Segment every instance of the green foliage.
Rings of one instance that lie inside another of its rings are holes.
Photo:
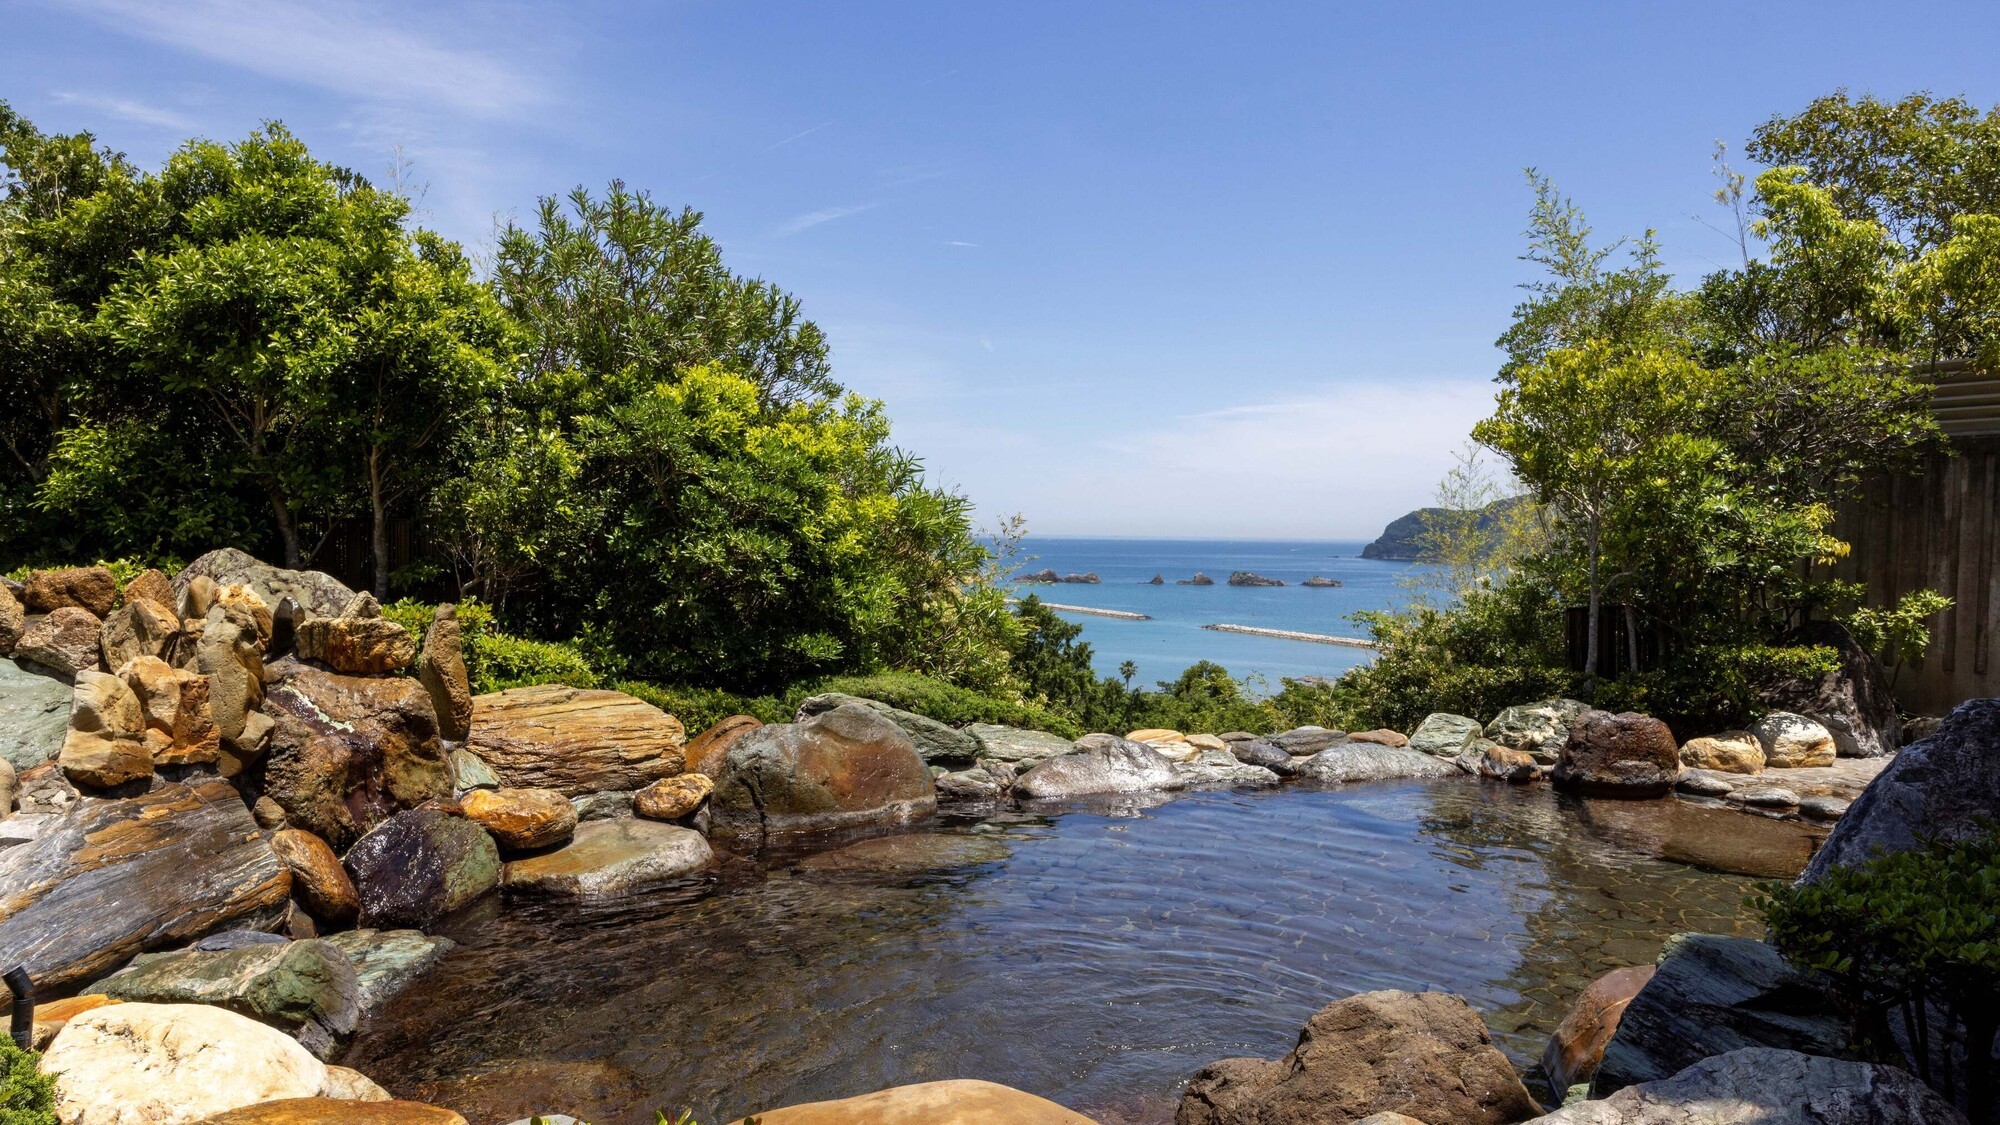
[[[1350,729],[1382,727],[1410,731],[1432,712],[1441,711],[1484,717],[1519,702],[1563,694],[1571,685],[1565,666],[1560,611],[1550,585],[1529,574],[1495,586],[1472,589],[1456,604],[1447,608],[1423,606],[1406,613],[1361,615],[1379,649],[1376,660],[1348,671],[1328,688],[1310,693],[1292,689],[1286,708],[1308,700],[1339,721],[1327,725]]]
[[[718,689],[680,686],[663,686],[639,681],[621,680],[611,685],[614,689],[632,695],[678,718],[691,736],[705,730],[721,720],[737,714],[747,714],[767,723],[790,722],[796,709],[787,709],[781,699],[769,696],[749,698]]]
[[[1832,867],[1819,882],[1808,885],[1769,884],[1758,901],[1772,941],[1796,966],[1820,975],[1850,1019],[1857,1046],[1874,1057],[1901,1062],[1889,1019],[1899,1016],[1904,1039],[1915,1047],[1909,1060],[1920,1077],[1946,1093],[1963,1092],[1971,1120],[1987,1121],[1993,1108],[1992,1049],[2000,1018],[2000,835],[1989,827],[1983,835],[1960,841],[1931,840],[1918,849],[1879,855],[1854,867]],[[1955,1040],[1965,1044],[1962,1075],[1957,1072]],[[1934,1026],[1930,1016],[1943,1012],[1946,1026]]]
[[[41,1074],[38,1069],[40,1054],[22,1050],[10,1040],[0,1040],[0,1068],[4,1068],[4,1078],[0,1078],[0,1125],[56,1125],[57,1119],[53,1103],[53,1077]]]
[[[1239,730],[1267,734],[1272,720],[1270,712],[1247,694],[1242,683],[1231,676],[1223,666],[1207,661],[1200,661],[1184,670],[1173,682],[1159,682],[1157,691],[1129,693],[1126,710],[1119,719],[1123,729],[1111,731],[1120,734],[1133,729],[1164,728],[1189,733],[1220,733]]]
[[[455,606],[461,632],[461,647],[472,692],[480,695],[510,688],[555,683],[580,688],[602,687],[603,678],[576,644],[541,641],[510,634],[497,629],[491,608],[476,600],[468,599]],[[404,599],[383,606],[383,615],[422,639],[433,620],[435,606],[412,599]]]
[[[1932,640],[1929,621],[1953,606],[1954,600],[1926,587],[1908,592],[1892,607],[1857,606],[1841,620],[1864,649],[1877,654],[1892,671],[1892,680],[1905,664],[1921,666]]]

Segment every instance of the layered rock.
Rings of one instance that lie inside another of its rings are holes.
[[[1377,728],[1372,730],[1348,733],[1348,741],[1378,744],[1398,748],[1407,747],[1410,741],[1408,737],[1397,731],[1387,728]]]
[[[245,737],[248,718],[264,700],[263,643],[253,617],[241,608],[217,604],[209,608],[200,620],[199,632],[192,645],[194,668],[209,679],[210,710],[223,740],[233,746],[245,746],[254,740]]]
[[[405,1100],[316,1097],[297,1099],[281,1099],[247,1106],[207,1118],[200,1125],[466,1125],[466,1119],[450,1109]]]
[[[1274,1125],[1287,1122],[1354,1121],[1379,1112],[1400,1112],[1427,1122],[1450,1122],[1456,1125],[1506,1125],[1532,1117],[1539,1109],[1492,1041],[1481,1019],[1462,998],[1446,994],[1379,991],[1354,996],[1323,1008],[1308,1021],[1294,1050],[1281,1060],[1227,1059],[1204,1066],[1187,1084],[1175,1117],[1176,1125]]]
[[[1307,757],[1348,740],[1346,732],[1317,726],[1305,726],[1268,736],[1268,741],[1295,757]]]
[[[690,829],[654,821],[624,818],[586,822],[578,826],[570,845],[555,851],[512,861],[505,865],[504,884],[508,893],[549,897],[603,897],[632,894],[702,873],[716,865],[715,857],[705,838]]]
[[[190,949],[139,956],[130,966],[93,984],[91,991],[126,1002],[214,1005],[233,1011],[290,1034],[323,1060],[353,1035],[359,1017],[357,977],[347,957],[339,948],[320,940],[248,945],[215,951]]]
[[[690,773],[673,778],[663,779],[633,794],[633,811],[635,815],[649,819],[672,822],[692,816],[707,802],[714,788],[714,782],[704,774]]]
[[[360,898],[359,921],[363,927],[431,929],[447,915],[471,903],[500,884],[500,858],[492,837],[476,823],[434,808],[419,808],[394,814],[369,831],[346,853],[343,862]]]
[[[1092,1125],[1092,1120],[1042,1098],[991,1082],[972,1080],[947,1080],[897,1087],[851,1098],[803,1104],[761,1111],[753,1119],[761,1125],[1001,1125]],[[748,1118],[734,1124],[744,1125]]]
[[[1670,1077],[1625,1088],[1601,1100],[1579,1101],[1536,1121],[1538,1125],[1919,1125],[1966,1125],[1964,1116],[1908,1072],[1890,1066],[1822,1057],[1783,1049],[1745,1048],[1717,1054],[1697,1062]]]
[[[2000,699],[1971,700],[1956,707],[1935,733],[1898,753],[1848,808],[1801,878],[1806,883],[1816,882],[1837,866],[1855,866],[1874,854],[1914,850],[1926,836],[1954,842],[1977,836],[2000,808]]]
[[[255,591],[266,604],[275,607],[288,596],[312,614],[338,617],[354,599],[356,593],[329,575],[316,571],[293,571],[263,563],[247,553],[234,548],[224,548],[201,555],[175,576],[173,586],[177,597],[183,595],[197,578],[205,579],[217,588],[242,584]]]
[[[1013,788],[1017,796],[1033,799],[1059,799],[1099,795],[1178,790],[1186,787],[1186,782],[1172,761],[1148,745],[1105,734],[1091,734],[1077,741],[1072,753],[1044,760],[1016,778]]]
[[[1577,700],[1560,698],[1506,708],[1484,727],[1484,737],[1504,747],[1529,753],[1542,763],[1554,763],[1566,743],[1571,725],[1589,706]]]
[[[281,917],[290,886],[290,873],[265,844],[240,797],[228,784],[212,781],[197,786],[169,785],[137,798],[83,802],[56,820],[39,838],[0,853],[0,962],[25,965],[39,987],[53,989],[99,977],[138,953],[179,944],[229,926],[275,927]]]
[[[761,721],[749,715],[735,715],[726,718],[705,730],[687,743],[684,752],[684,763],[686,771],[700,773],[713,779],[718,773],[730,747],[744,734],[762,725]]]
[[[57,755],[65,739],[74,689],[55,677],[26,669],[11,660],[0,658],[0,757],[22,772],[41,766]]]
[[[1296,764],[1293,776],[1327,783],[1344,783],[1405,778],[1430,778],[1451,776],[1457,771],[1451,764],[1414,748],[1399,748],[1369,743],[1342,743],[1327,748]]]
[[[1596,979],[1577,997],[1545,1046],[1540,1062],[1550,1086],[1558,1092],[1590,1081],[1629,1003],[1657,971],[1652,964],[1616,969]]]
[[[1679,758],[1684,767],[1740,774],[1758,774],[1764,770],[1765,754],[1761,743],[1755,735],[1744,731],[1732,731],[1716,735],[1691,739],[1680,747]]]
[[[1634,1084],[1667,1078],[1709,1056],[1748,1047],[1774,1047],[1833,1057],[1847,1054],[1844,1021],[1835,1013],[1825,990],[1793,969],[1773,947],[1754,939],[1683,933],[1667,940],[1653,975],[1626,1006],[1593,1080],[1593,1091],[1600,1095]]]
[[[53,1076],[56,1114],[63,1125],[189,1125],[240,1107],[279,1099],[317,1096],[328,1085],[328,1068],[297,1041],[275,1029],[223,1008],[200,1004],[125,1003],[91,1010],[69,1021],[42,1059],[42,1071]]]
[[[168,766],[215,763],[220,755],[220,736],[209,701],[209,682],[206,677],[187,669],[173,667],[158,656],[140,656],[121,666],[120,675],[139,703],[144,723],[143,740],[155,765]]]
[[[336,854],[325,841],[307,831],[295,828],[284,828],[273,833],[269,841],[272,851],[285,862],[292,875],[292,894],[295,900],[318,921],[334,925],[351,923],[359,913],[358,893]]]
[[[678,719],[634,697],[616,691],[576,689],[558,684],[513,689],[475,697],[469,745],[510,787],[553,789],[571,797],[598,791],[635,790],[661,778],[683,773],[685,732]]]
[[[124,681],[115,675],[89,670],[78,673],[69,725],[58,760],[66,779],[82,788],[109,789],[151,777],[154,761],[143,740],[145,723],[138,699]]]
[[[875,700],[838,693],[823,693],[805,699],[798,708],[795,721],[801,722],[843,705],[863,706],[876,711],[897,725],[910,740],[926,763],[936,765],[967,765],[979,757],[979,744],[971,735],[919,714],[895,708]]]
[[[554,790],[501,788],[494,790],[479,789],[466,794],[460,801],[466,817],[488,830],[503,853],[519,853],[551,847],[568,841],[577,827],[577,812],[569,799]]]
[[[1432,713],[1410,734],[1409,747],[1442,758],[1454,758],[1471,747],[1477,739],[1483,737],[1484,725],[1469,717],[1447,713]]]
[[[426,631],[418,667],[419,678],[431,698],[441,737],[454,742],[463,742],[468,736],[473,706],[473,697],[463,653],[462,630],[453,605],[441,605],[434,612],[434,619]]]
[[[1764,750],[1767,768],[1780,769],[1823,767],[1833,765],[1837,749],[1832,735],[1823,725],[1805,716],[1787,712],[1771,712],[1751,728]]]
[[[0,657],[10,657],[27,626],[25,608],[9,588],[0,584]]]
[[[29,612],[48,614],[64,608],[79,608],[100,619],[109,615],[117,601],[118,592],[115,578],[109,569],[100,566],[37,570],[31,573],[25,582],[22,600]]]
[[[902,729],[873,709],[842,705],[801,723],[764,726],[742,735],[729,750],[715,784],[711,807],[718,829],[739,834],[769,834],[905,822],[930,815],[936,804],[933,779]]]
[[[964,731],[977,742],[977,760],[1025,764],[1031,764],[1069,753],[1077,747],[1074,741],[1043,731],[1021,729],[993,724],[969,724]]]
[[[1594,796],[1643,798],[1668,794],[1678,778],[1680,769],[1679,750],[1670,730],[1662,721],[1636,712],[1614,713],[1587,709],[1575,719],[1550,779],[1558,786]]]
[[[73,677],[82,671],[98,669],[100,663],[102,622],[86,610],[68,605],[30,622],[15,646],[13,655],[16,661],[33,663],[66,677]]]
[[[454,795],[452,771],[439,740],[428,694],[414,679],[353,677],[327,672],[289,659],[271,665],[273,681],[265,707],[276,722],[269,740],[264,776],[265,793],[284,809],[288,824],[314,833],[340,850],[395,812]]]

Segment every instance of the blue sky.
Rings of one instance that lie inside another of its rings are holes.
[[[1552,174],[1607,235],[1658,227],[1670,267],[1688,279],[1734,258],[1710,196],[1712,142],[1739,143],[1758,122],[1839,87],[1893,97],[1918,88],[2000,102],[2000,4],[1678,4],[982,3],[260,3],[249,0],[0,0],[0,94],[48,130],[88,129],[150,167],[189,134],[236,139],[267,118],[281,118],[326,157],[380,178],[402,152],[427,222],[479,250],[499,218],[528,214],[537,196],[618,178],[703,211],[734,267],[786,285],[830,333],[840,377],[889,403],[899,440],[993,515],[1020,511],[1040,533],[1361,538],[1426,498],[1491,398],[1495,338],[1517,299],[1527,164]]]

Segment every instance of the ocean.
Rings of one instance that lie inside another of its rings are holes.
[[[1135,686],[1151,687],[1203,659],[1216,662],[1263,691],[1277,691],[1281,677],[1333,676],[1373,658],[1369,649],[1210,631],[1203,625],[1224,623],[1365,639],[1367,630],[1347,617],[1354,612],[1395,608],[1408,597],[1402,583],[1415,564],[1359,558],[1366,541],[1264,541],[1046,537],[1030,535],[1016,559],[1016,577],[1047,568],[1060,574],[1096,572],[1099,584],[1025,584],[1018,589],[1051,602],[1148,614],[1151,620],[1136,621],[1069,613],[1062,616],[1081,625],[1099,674],[1115,676],[1124,660],[1136,664]],[[1284,587],[1232,587],[1225,584],[1233,571],[1248,571],[1287,582]],[[1338,588],[1308,588],[1299,584],[1316,575],[1342,582]],[[1213,586],[1175,585],[1198,571],[1216,580]],[[1158,573],[1165,585],[1147,584]]]

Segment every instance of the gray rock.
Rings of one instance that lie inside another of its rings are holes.
[[[61,748],[67,729],[73,688],[53,676],[24,668],[13,660],[0,659],[0,756],[20,771],[26,771],[53,759]]]
[[[1342,783],[1407,778],[1432,778],[1453,776],[1460,772],[1454,764],[1413,749],[1391,747],[1370,743],[1344,743],[1319,752],[1296,766],[1294,776],[1317,781]]]
[[[1730,798],[1752,808],[1776,808],[1781,809],[1794,808],[1800,804],[1800,798],[1793,790],[1778,786],[1763,785],[1735,790]]]
[[[316,616],[340,617],[355,598],[355,592],[330,575],[315,570],[293,571],[263,563],[247,553],[234,548],[223,548],[201,555],[173,578],[172,587],[177,598],[185,593],[190,583],[198,576],[208,577],[219,587],[238,583],[248,585],[270,606],[277,606],[287,595]]]
[[[218,951],[188,950],[142,955],[126,968],[90,986],[88,991],[128,1002],[209,1004],[231,1010],[291,1034],[319,1058],[328,1059],[354,1032],[359,1017],[357,976],[345,953],[328,942],[317,940],[282,942],[254,942]]]
[[[1346,741],[1348,732],[1314,726],[1305,726],[1268,736],[1268,741],[1291,756],[1306,757]]]
[[[1807,624],[1794,635],[1793,643],[1831,647],[1836,653],[1838,666],[1815,679],[1787,679],[1765,691],[1761,701],[1777,710],[1799,713],[1819,722],[1833,736],[1838,757],[1878,757],[1895,752],[1901,743],[1902,723],[1895,699],[1878,662],[1854,638],[1845,627],[1835,622],[1820,621]]]
[[[1592,1087],[1598,1097],[1634,1084],[1668,1078],[1708,1056],[1750,1047],[1770,1047],[1836,1057],[1847,1055],[1845,1023],[1833,1008],[1825,991],[1793,969],[1773,947],[1759,940],[1704,934],[1679,934],[1666,941],[1654,975],[1628,1005],[1606,1050]]]
[[[1282,776],[1291,775],[1296,768],[1296,763],[1291,755],[1266,739],[1254,737],[1247,739],[1226,740],[1230,751],[1241,763],[1263,767]]]
[[[456,944],[447,938],[427,935],[412,929],[389,930],[359,929],[332,934],[324,940],[337,947],[347,956],[354,969],[358,989],[357,998],[360,1017],[365,1020],[383,1011],[392,1000],[443,959]]]
[[[839,693],[824,693],[806,698],[798,709],[794,722],[803,722],[844,705],[862,706],[881,714],[902,729],[927,765],[967,766],[981,755],[979,743],[969,734],[922,715],[896,708],[876,700]]]
[[[1967,701],[1953,710],[1935,734],[1901,751],[1854,801],[1800,878],[1802,882],[1816,882],[1833,867],[1858,865],[1874,853],[1911,850],[1919,846],[1919,833],[1954,842],[1972,837],[2000,810],[2000,698]]]
[[[1739,775],[1727,775],[1712,771],[1688,768],[1684,770],[1675,787],[1677,791],[1697,796],[1712,797],[1723,797],[1733,792],[1743,777]]]
[[[1465,716],[1446,713],[1432,713],[1411,735],[1409,748],[1442,758],[1454,758],[1468,749],[1484,734],[1484,725],[1477,720]]]
[[[1837,797],[1827,796],[1807,797],[1799,802],[1799,811],[1801,815],[1810,819],[1822,821],[1836,821],[1844,817],[1851,807],[1851,802]]]
[[[1770,1048],[1741,1048],[1705,1058],[1669,1077],[1631,1086],[1602,1099],[1567,1103],[1557,1112],[1534,1120],[1539,1125],[1966,1125],[1960,1113],[1908,1072],[1893,1067]]]
[[[0,820],[0,849],[32,841],[40,837],[57,818],[55,814],[47,813],[21,812]]]
[[[290,943],[292,939],[284,934],[255,930],[236,929],[210,935],[199,940],[189,947],[192,951],[205,952],[222,952],[257,945],[282,945]]]
[[[1485,737],[1505,747],[1530,753],[1543,763],[1554,763],[1567,739],[1571,723],[1588,708],[1587,704],[1573,699],[1559,698],[1506,708],[1485,726]]]
[[[718,827],[730,835],[768,835],[906,822],[929,816],[936,808],[935,785],[910,739],[887,716],[863,706],[842,705],[799,723],[766,725],[746,732],[729,747],[716,778],[710,806]]]
[[[1203,751],[1191,761],[1176,764],[1176,768],[1191,788],[1232,787],[1260,787],[1277,785],[1281,779],[1276,772],[1262,766],[1240,762],[1230,751],[1209,749]]]
[[[706,838],[689,828],[650,820],[629,818],[591,821],[578,826],[570,844],[558,850],[508,862],[502,879],[508,894],[544,897],[611,897],[639,893],[704,872],[717,864]]]
[[[940,802],[975,803],[995,801],[1003,795],[1004,790],[999,780],[985,769],[977,768],[958,772],[948,772],[934,779]]]
[[[1102,733],[1088,735],[1077,741],[1074,752],[1043,761],[1016,778],[1014,789],[1017,796],[1033,799],[1056,799],[1103,794],[1152,792],[1178,790],[1188,784],[1169,759],[1150,746]]]
[[[971,724],[963,731],[978,743],[977,760],[991,760],[1016,763],[1035,763],[1072,752],[1076,747],[1076,742],[1047,732],[1021,729],[991,724]]]
[[[604,791],[576,796],[571,799],[579,822],[610,819],[633,816],[634,791]]]
[[[342,859],[361,901],[360,922],[364,927],[429,929],[449,913],[466,906],[499,884],[500,856],[490,833],[475,823],[433,808],[419,808],[393,814],[360,838]]]
[[[452,773],[452,783],[455,791],[460,794],[476,789],[498,790],[502,787],[501,778],[475,753],[463,747],[449,751],[449,762]]]

